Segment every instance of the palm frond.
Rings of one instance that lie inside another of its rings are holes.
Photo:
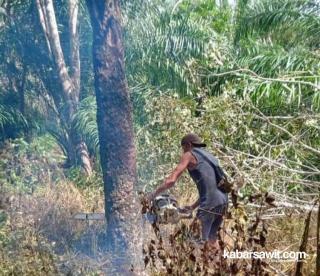
[[[241,39],[245,39],[250,36],[270,37],[277,36],[277,39],[281,39],[285,42],[295,44],[297,43],[302,44],[310,43],[314,45],[319,42],[320,28],[320,4],[314,0],[263,0],[261,1],[239,1],[242,5],[237,9],[239,9],[235,34],[235,42],[238,43]]]
[[[74,116],[73,121],[74,128],[80,132],[88,146],[96,152],[99,144],[99,139],[97,126],[96,119],[96,102],[95,97],[89,96],[81,101],[79,108]]]
[[[172,14],[170,9],[149,4],[145,4],[145,8],[149,12],[144,12],[138,20],[131,20],[127,26],[126,37],[126,62],[129,74],[129,81],[134,85],[141,82],[148,83],[154,86],[161,87],[168,89],[173,88],[178,89],[181,94],[190,94],[192,89],[192,82],[188,75],[188,62],[194,58],[201,58],[203,55],[205,44],[209,37],[205,30],[207,23],[201,19],[192,19],[188,16],[177,14]]]
[[[313,53],[304,47],[299,46],[288,49],[278,44],[274,44],[269,41],[253,40],[248,39],[245,44],[239,51],[237,55],[237,63],[239,67],[251,69],[258,74],[262,74],[265,76],[272,77],[289,74],[295,71],[307,71],[311,74],[316,74],[319,69],[319,63],[315,58]]]
[[[16,109],[12,107],[0,104],[0,127],[5,133],[6,129],[10,129],[8,128],[14,128],[18,130],[25,129],[27,128],[29,124],[27,119],[21,112]]]
[[[14,118],[13,114],[5,107],[6,106],[0,105],[0,126],[3,130],[5,124],[10,124],[14,123]]]

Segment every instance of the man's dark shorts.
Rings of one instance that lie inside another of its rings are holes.
[[[227,208],[228,208],[227,204],[222,204],[224,205],[220,205],[208,210],[200,209],[199,207],[197,214],[198,219],[201,221],[202,233],[202,240],[206,241],[209,240],[216,240],[217,238],[217,233],[223,221],[223,215],[227,212]]]

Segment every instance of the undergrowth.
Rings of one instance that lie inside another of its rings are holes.
[[[54,142],[46,137],[41,137],[30,143],[20,140],[9,141],[1,148],[0,203],[0,275],[105,275],[109,260],[104,248],[105,226],[103,221],[93,221],[75,220],[74,215],[81,212],[96,213],[103,212],[104,196],[101,176],[97,173],[90,178],[84,178],[76,167],[67,171],[62,166],[64,159],[62,152]],[[204,246],[197,245],[194,241],[199,233],[199,226],[196,221],[185,221],[175,225],[153,225],[153,233],[149,231],[150,226],[146,225],[142,235],[144,239],[144,259],[146,272],[151,275],[224,275],[244,273],[248,275],[273,275],[281,271],[291,275],[297,265],[293,262],[275,262],[251,260],[231,260],[215,255]],[[241,190],[230,196],[230,210],[220,234],[222,248],[230,251],[239,250],[262,250],[266,251],[279,250],[299,251],[307,213],[291,212],[281,217],[263,218],[264,213],[274,207],[272,196],[264,189],[254,194],[251,189]],[[145,141],[145,148],[139,147],[138,163],[141,175],[143,169],[154,167],[148,174],[139,177],[141,189],[149,189],[160,182],[172,166],[178,155],[178,147],[172,143],[179,140],[179,132],[170,128],[163,132],[167,141],[162,141],[160,135],[155,141]],[[171,191],[178,200],[181,206],[189,205],[197,199],[196,188],[184,174],[176,187]],[[307,276],[315,273],[316,231],[316,218],[311,216],[310,228],[306,251],[309,255],[302,269]],[[190,128],[185,126],[180,131],[186,131]],[[141,132],[137,139],[142,143]],[[163,158],[155,160],[157,154]],[[157,150],[163,146],[163,152]],[[159,146],[156,141],[161,141]]]

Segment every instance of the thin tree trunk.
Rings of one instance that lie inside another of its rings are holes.
[[[40,0],[36,0],[37,9],[38,9],[40,23],[45,35],[46,42],[48,49],[50,56],[51,54],[51,48],[48,36],[48,28],[46,20],[45,11],[43,6],[40,2]]]
[[[71,71],[70,73],[77,99],[79,100],[80,94],[79,96],[80,90],[80,64],[79,45],[79,41],[78,22],[77,18],[78,18],[79,3],[78,0],[69,0],[68,5],[69,3],[69,24],[70,46],[70,53],[71,53],[70,57]]]
[[[46,17],[46,20],[48,28],[48,35],[53,56],[54,61],[58,71],[58,75],[63,89],[62,94],[67,108],[65,116],[70,117],[74,114],[75,110],[75,106],[76,106],[78,102],[78,98],[76,97],[76,93],[74,93],[75,88],[70,77],[69,76],[62,49],[61,46],[55,14],[52,0],[44,0],[44,5]],[[67,118],[70,123],[71,118]]]
[[[19,86],[19,108],[22,115],[25,115],[25,86],[27,73],[27,69],[24,65],[23,69],[21,82]]]
[[[81,165],[82,168],[87,175],[92,175],[92,168],[87,147],[81,138],[81,137],[73,127],[73,116],[78,108],[80,93],[80,66],[79,45],[78,22],[78,14],[79,4],[78,0],[69,0],[69,24],[70,46],[70,74],[68,71],[61,45],[55,14],[54,8],[52,0],[36,0],[41,25],[46,36],[49,52],[52,52],[52,57],[57,69],[58,74],[62,89],[61,95],[64,101],[63,107],[57,103],[56,104],[62,110],[61,117],[65,124],[69,139],[69,146],[67,150],[68,154],[68,159],[72,165]]]
[[[21,114],[25,115],[25,84],[27,72],[27,70],[26,66],[23,66],[23,68],[21,72],[17,67],[14,60],[13,62],[10,62],[8,66],[9,66],[8,71],[11,72],[10,75],[10,79],[9,81],[11,89],[18,95],[19,103],[19,110]]]
[[[92,0],[87,0],[93,31],[93,60],[97,106],[97,120],[99,136],[101,164],[103,173],[105,200],[105,212],[107,223],[107,235],[109,244],[113,250],[113,255],[123,255],[127,256],[125,265],[135,264],[139,266],[139,259],[141,258],[140,243],[137,235],[140,235],[139,222],[140,211],[135,195],[134,187],[136,180],[136,156],[133,135],[132,108],[125,74],[124,57],[122,38],[122,31],[120,23],[120,14],[119,1],[115,0],[96,1]]]
[[[316,243],[317,247],[316,264],[316,276],[320,276],[320,188],[319,190],[318,205],[317,221],[317,225],[316,236],[317,238]]]

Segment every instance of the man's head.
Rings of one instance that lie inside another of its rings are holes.
[[[181,145],[183,149],[184,152],[190,151],[193,147],[206,147],[206,144],[202,142],[198,135],[197,135],[193,133],[189,133],[183,137],[181,141]]]

